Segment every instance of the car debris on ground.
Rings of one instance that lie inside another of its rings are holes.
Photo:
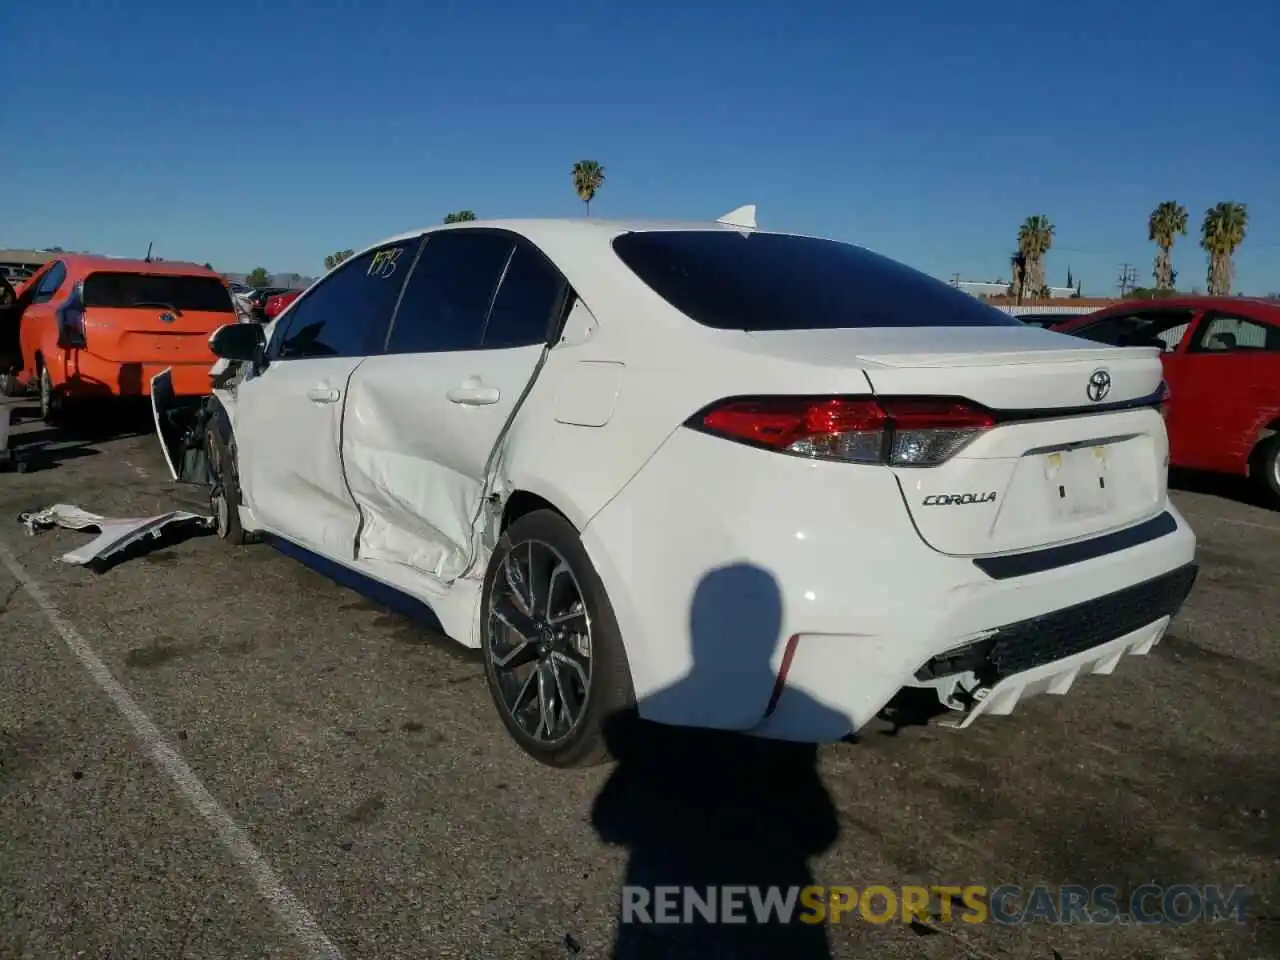
[[[18,519],[26,528],[28,535],[34,535],[37,531],[57,527],[74,530],[98,530],[100,535],[88,543],[61,556],[61,562],[100,569],[120,558],[127,548],[151,538],[155,540],[181,533],[205,533],[214,530],[214,518],[179,510],[141,518],[110,518],[95,514],[73,505],[55,504],[44,509],[20,514]]]

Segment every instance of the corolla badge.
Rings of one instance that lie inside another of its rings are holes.
[[[175,317],[173,313],[169,312],[164,312],[159,316],[160,321],[166,323],[172,323],[175,321]]]
[[[922,502],[922,506],[946,506],[991,503],[997,499],[996,491],[984,492],[930,495],[925,497]]]
[[[1099,402],[1106,398],[1110,392],[1112,384],[1112,377],[1106,369],[1097,369],[1091,374],[1086,387],[1087,396],[1091,401]]]

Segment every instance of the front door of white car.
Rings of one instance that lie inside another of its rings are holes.
[[[465,573],[472,559],[475,528],[485,490],[487,464],[538,368],[552,324],[564,302],[566,286],[559,272],[531,245],[502,230],[460,229],[430,233],[404,290],[384,353],[365,361],[352,376],[342,441],[347,482],[361,514],[357,557],[403,564],[447,582]]]
[[[336,557],[351,558],[359,517],[344,478],[340,452],[341,428],[349,381],[372,347],[382,342],[416,246],[417,240],[368,252],[343,264],[293,305],[271,337],[265,368],[238,387],[236,434],[240,480],[245,500],[264,529],[303,546]]]

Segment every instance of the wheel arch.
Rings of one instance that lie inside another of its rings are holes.
[[[539,510],[549,510],[559,515],[577,529],[581,529],[565,512],[544,496],[526,489],[516,489],[508,497],[504,504],[500,525],[500,532],[505,532],[511,525],[522,517]]]
[[[1249,452],[1248,461],[1249,469],[1251,473],[1260,466],[1259,459],[1272,440],[1280,434],[1280,415],[1276,415],[1257,430],[1253,445]]]

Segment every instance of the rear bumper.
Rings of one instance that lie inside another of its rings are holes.
[[[150,395],[152,378],[166,370],[172,370],[173,393],[178,396],[204,396],[211,393],[211,370],[213,359],[184,362],[121,362],[100,357],[84,350],[61,351],[61,356],[48,364],[55,386],[63,390],[65,396],[71,399],[83,399],[93,397],[145,397]]]
[[[965,682],[975,701],[991,703],[968,713],[1000,712],[1033,692],[1064,692],[1076,675],[1113,669],[1117,650],[1143,653],[1155,643],[1186,594],[1175,582],[1168,597],[1127,608],[1107,597],[1173,575],[1194,562],[1195,536],[1171,504],[1165,504],[1173,529],[1161,536],[1025,575],[993,577],[970,559],[942,555],[925,544],[910,522],[892,474],[883,468],[803,461],[679,430],[620,494],[585,526],[582,537],[610,596],[624,638],[641,715],[665,723],[735,729],[776,738],[810,741],[835,740],[869,722],[902,687],[945,687],[948,674],[921,670],[945,655],[969,654],[994,637],[1008,641],[997,651],[1007,665],[1018,662],[1009,649],[1025,654],[1016,672],[976,674]],[[1095,610],[1098,622],[1085,630],[1081,610]]]

